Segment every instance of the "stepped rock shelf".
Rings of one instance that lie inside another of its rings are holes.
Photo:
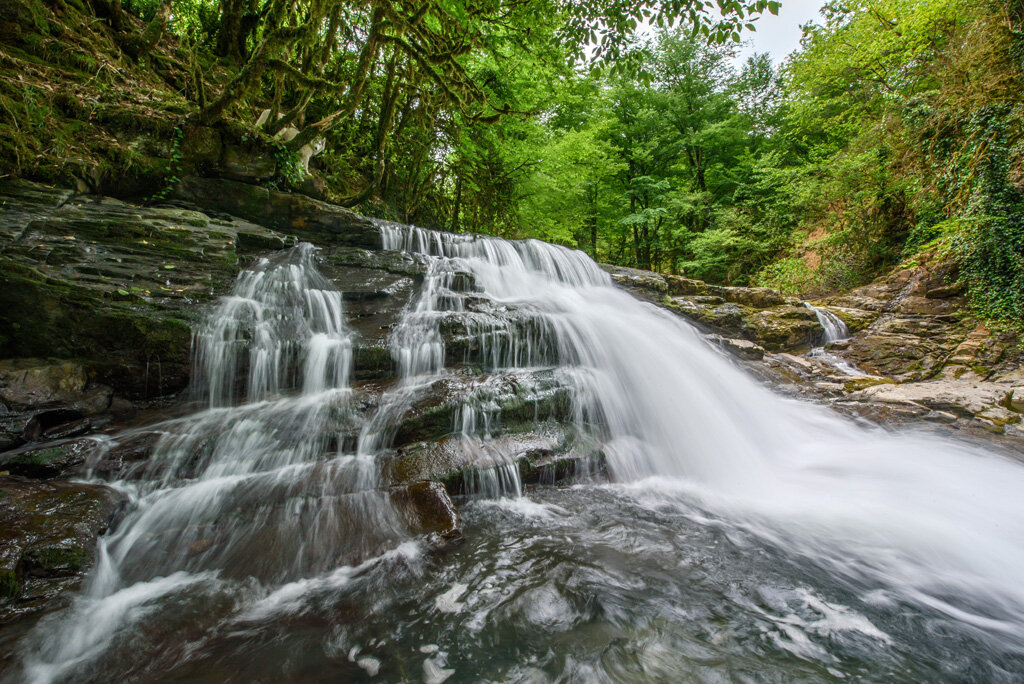
[[[274,521],[285,509],[316,501],[315,527],[333,530],[335,540],[351,532],[337,522],[377,510],[366,501],[387,500],[388,518],[365,521],[383,532],[345,540],[344,553],[303,560],[318,549],[293,550],[301,571],[362,561],[396,539],[419,534],[440,550],[460,539],[460,496],[517,492],[526,484],[552,484],[605,477],[608,465],[601,446],[580,427],[595,419],[580,408],[582,362],[553,335],[554,320],[540,311],[506,305],[474,280],[481,274],[434,268],[471,241],[382,224],[323,202],[232,181],[188,178],[163,202],[146,207],[21,181],[0,184],[0,521],[0,621],[17,626],[64,604],[94,562],[97,535],[138,522],[139,508],[103,481],[129,483],[151,493],[170,480],[188,485],[203,472],[240,476],[230,454],[243,451],[273,475],[257,496],[239,496],[230,515]],[[824,333],[814,310],[765,288],[716,287],[696,280],[610,267],[606,276],[568,258],[550,266],[568,281],[608,278],[639,296],[693,320],[719,348],[771,383],[833,402],[839,409],[877,418],[921,418],[950,427],[1020,438],[1024,385],[1019,359],[1003,340],[961,315],[962,300],[949,271],[913,268],[820,305],[843,320],[853,335],[828,349],[862,370],[854,377],[806,352]],[[252,561],[264,541],[256,529],[237,524],[228,534],[215,521],[184,524],[169,514],[149,530],[144,550],[161,547],[184,568],[218,557],[245,574],[283,582],[281,563]],[[274,444],[230,441],[242,424],[261,435],[292,434],[298,441]],[[522,254],[542,261],[544,253],[524,244]],[[326,504],[321,482],[337,485]],[[125,578],[144,570],[124,561]],[[277,471],[302,471],[287,481]]]
[[[317,267],[339,293],[352,337],[350,414],[321,427],[333,447],[352,448],[361,429],[399,378],[388,340],[404,309],[419,296],[427,271],[426,257],[381,248],[379,226],[351,212],[300,196],[287,196],[237,182],[193,179],[181,184],[179,200],[147,208],[108,198],[74,196],[70,191],[20,181],[0,186],[2,253],[0,257],[0,397],[4,403],[0,422],[0,488],[11,494],[0,498],[0,511],[13,522],[4,528],[2,619],[9,620],[60,604],[51,600],[78,583],[91,564],[96,534],[107,529],[112,514],[124,507],[123,497],[112,489],[68,481],[87,474],[102,481],[150,477],[148,460],[167,426],[133,428],[188,413],[196,408],[195,390],[189,387],[194,332],[221,296],[229,294],[239,270],[257,263],[263,255],[282,254],[302,239],[318,242]],[[378,484],[409,520],[409,528],[446,542],[458,536],[458,515],[443,484],[454,494],[465,493],[488,478],[466,470],[514,466],[517,481],[552,483],[572,478],[579,468],[598,474],[601,460],[560,421],[567,411],[566,392],[550,368],[491,369],[508,330],[527,331],[534,323],[473,296],[471,278],[463,273],[450,284],[467,305],[439,322],[450,373],[438,377],[408,405],[389,435]],[[482,397],[481,416],[491,420],[487,443],[472,451],[455,448],[466,396]],[[34,512],[39,500],[64,517],[80,516],[88,524],[63,533]],[[481,330],[490,330],[496,345],[481,351]],[[57,548],[76,558],[72,565],[46,550]],[[240,214],[281,230],[245,221]]]

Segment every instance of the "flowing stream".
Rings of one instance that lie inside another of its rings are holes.
[[[383,248],[420,253],[430,261],[421,289],[390,333],[398,377],[364,418],[355,409],[349,380],[353,345],[339,292],[317,271],[315,249],[303,244],[246,270],[196,336],[195,392],[205,409],[151,428],[160,436],[151,458],[118,485],[131,497],[125,517],[100,544],[98,564],[73,606],[43,619],[23,643],[23,668],[11,681],[354,681],[822,681],[1020,681],[1024,671],[1024,469],[1014,455],[918,431],[861,427],[821,406],[775,396],[710,347],[689,323],[614,288],[607,274],[582,253],[536,241],[514,242],[381,224]],[[565,421],[603,453],[610,481],[527,489],[493,446],[502,422],[501,407],[479,394],[456,408],[451,439],[485,463],[461,500],[465,543],[438,553],[411,530],[390,499],[379,468],[402,419],[431,384],[447,376],[445,332],[457,320],[486,374],[523,379],[548,372],[571,397]],[[480,315],[472,300],[501,315]]]

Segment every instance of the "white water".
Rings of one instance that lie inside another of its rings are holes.
[[[160,437],[141,474],[117,484],[132,498],[132,510],[101,546],[101,559],[69,616],[59,627],[47,622],[26,660],[28,678],[41,682],[64,678],[78,665],[101,653],[141,613],[181,587],[233,578],[270,586],[334,569],[344,551],[375,548],[383,538],[402,539],[408,532],[379,489],[375,459],[343,452],[338,444],[352,427],[348,381],[351,364],[351,339],[343,315],[341,295],[316,270],[312,245],[302,244],[241,272],[232,295],[224,298],[195,338],[195,393],[209,408],[153,427]]]
[[[826,309],[814,306],[805,302],[803,306],[815,312],[819,323],[824,330],[820,340],[820,344],[816,346],[807,354],[811,357],[819,359],[833,366],[843,374],[853,377],[857,377],[867,375],[848,361],[827,350],[827,344],[847,340],[850,336],[848,327],[839,317]]]
[[[886,589],[898,596],[946,612],[1020,646],[1024,638],[1024,464],[974,447],[918,432],[898,432],[860,427],[822,407],[783,399],[760,386],[708,346],[690,324],[612,287],[608,275],[581,253],[535,241],[513,243],[495,239],[448,235],[401,226],[384,226],[384,245],[445,257],[472,274],[477,285],[498,303],[537,312],[550,328],[560,362],[571,370],[576,421],[601,435],[613,478],[697,498],[711,509],[798,550],[835,571]],[[833,321],[834,334],[845,334]]]
[[[837,316],[831,312],[823,308],[817,307],[805,302],[803,306],[815,312],[818,320],[824,331],[820,341],[819,347],[824,347],[833,342],[849,339],[849,330],[845,323]]]
[[[379,482],[378,458],[389,445],[400,419],[431,384],[443,378],[448,350],[441,326],[458,324],[469,342],[466,350],[489,372],[511,375],[546,369],[571,390],[574,427],[602,446],[612,476],[629,495],[692,503],[843,577],[883,602],[907,602],[941,612],[1018,651],[1024,638],[1024,465],[980,449],[920,433],[864,429],[822,407],[779,398],[711,349],[690,324],[613,287],[607,274],[581,253],[535,241],[518,242],[448,235],[390,224],[381,226],[384,247],[429,254],[431,263],[419,296],[398,323],[390,339],[400,378],[363,425],[353,421],[348,381],[352,346],[338,293],[316,271],[311,247],[301,246],[242,274],[236,288],[197,336],[197,392],[210,406],[196,415],[156,426],[164,434],[139,479],[120,483],[135,502],[129,515],[101,545],[101,558],[84,592],[67,614],[42,623],[26,656],[27,675],[36,681],[60,680],[80,664],[101,656],[132,624],[186,587],[213,595],[230,579],[240,608],[346,583],[353,574],[337,554],[363,548],[366,556],[408,537]],[[477,472],[470,488],[492,497],[521,494],[518,469],[492,446],[502,416],[483,391],[457,408],[455,435],[466,450],[490,458],[494,468]],[[466,306],[471,297],[486,303],[490,316]],[[354,447],[340,447],[345,434],[358,434]]]

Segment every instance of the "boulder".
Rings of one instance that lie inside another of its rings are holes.
[[[224,147],[222,155],[216,164],[217,171],[226,178],[247,183],[258,183],[268,180],[273,177],[277,169],[276,159],[262,147],[231,144]]]
[[[666,284],[668,294],[678,296],[696,296],[707,295],[709,291],[709,286],[703,281],[688,278],[678,275],[664,275],[663,278]]]
[[[847,327],[850,333],[855,333],[866,328],[877,320],[880,314],[877,310],[865,309],[815,303],[814,304],[826,309],[838,317]]]
[[[1019,413],[1024,413],[1024,387],[1015,387],[1010,392],[1007,398],[1007,405],[1010,409]]]
[[[32,447],[0,455],[0,469],[19,476],[38,479],[46,479],[61,476],[82,465],[91,451],[97,447],[96,440],[88,438],[74,440]]]
[[[416,534],[425,534],[449,542],[461,538],[461,520],[456,508],[444,486],[437,482],[421,481],[410,484],[392,487],[388,491],[390,500],[406,519],[412,532]]]
[[[63,482],[39,482],[11,476],[0,476],[0,622],[50,608],[63,593],[77,588],[93,561],[97,536],[106,530],[110,519],[120,503],[120,498],[114,491],[102,486]]]
[[[609,272],[613,282],[641,297],[647,299],[654,299],[668,292],[669,287],[664,276],[658,273],[625,267],[602,264],[602,268]]]
[[[958,416],[970,418],[989,409],[1000,405],[1006,400],[1008,392],[1005,386],[982,382],[969,382],[942,379],[929,381],[894,384],[878,384],[854,391],[848,396],[854,399],[891,404],[909,404],[927,408],[932,410],[952,413]]]
[[[381,245],[379,230],[373,221],[347,209],[302,195],[286,193],[251,184],[216,178],[187,177],[178,183],[171,193],[174,198],[191,203],[206,210],[222,212],[308,240],[328,245],[342,245],[378,249]]]
[[[67,360],[15,359],[0,360],[0,400],[9,405],[24,406],[37,406],[57,402],[72,403],[82,398],[88,379],[84,365],[77,361]]]
[[[720,335],[710,335],[707,339],[732,355],[745,359],[762,359],[765,354],[765,349],[759,345],[749,340],[725,337]]]
[[[722,297],[725,301],[740,304],[758,309],[762,309],[784,305],[788,303],[786,298],[776,291],[768,288],[758,287],[734,287],[708,286],[707,293],[713,295]]]
[[[750,313],[744,317],[742,330],[746,333],[744,336],[757,342],[769,350],[794,349],[809,346],[813,338],[821,333],[822,329],[815,313],[803,306],[783,305]]]
[[[452,494],[472,493],[472,484],[478,473],[514,463],[522,482],[552,485],[582,477],[605,474],[604,458],[594,445],[581,440],[574,432],[564,430],[552,422],[523,432],[507,433],[488,439],[453,437],[403,446],[385,460],[383,468],[385,479],[394,482],[413,482],[419,480],[429,480],[443,483]]]

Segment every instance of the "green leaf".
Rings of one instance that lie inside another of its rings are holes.
[[[123,296],[127,296],[130,294],[129,291],[123,289],[119,289],[118,288],[117,293]]]
[[[176,268],[177,267],[173,264],[165,264],[163,268],[167,270],[172,270]]]

